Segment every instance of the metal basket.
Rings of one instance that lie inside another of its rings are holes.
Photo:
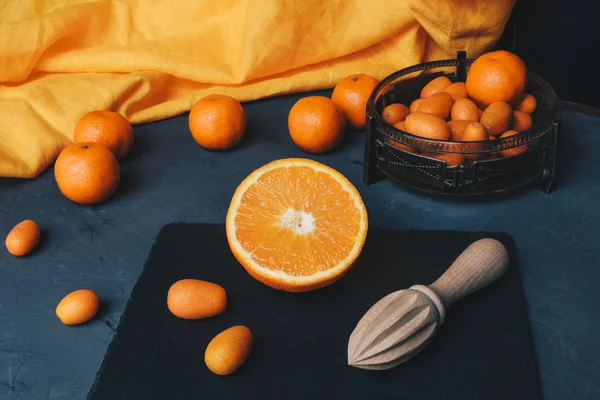
[[[386,106],[393,103],[409,104],[420,96],[421,89],[431,80],[443,74],[454,82],[465,81],[468,67],[475,59],[467,59],[465,52],[459,52],[456,59],[443,60],[419,64],[398,71],[383,79],[375,88],[367,104],[367,127],[363,179],[368,185],[387,177],[403,185],[432,193],[456,195],[481,195],[506,191],[530,184],[539,184],[547,194],[553,189],[555,181],[556,153],[559,125],[560,103],[554,90],[547,82],[532,72],[528,72],[528,92],[535,96],[538,106],[532,116],[532,125],[531,129],[509,137],[477,142],[459,142],[425,139],[394,128],[383,120],[381,113]],[[444,161],[396,148],[393,143],[406,144],[419,152],[436,153],[456,153],[475,156],[480,159],[459,166],[448,166]],[[492,156],[503,150],[514,148],[525,145],[528,150],[516,156],[500,158]],[[456,67],[452,72],[424,72],[415,77],[406,77],[417,72]]]

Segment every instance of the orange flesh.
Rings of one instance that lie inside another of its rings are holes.
[[[278,167],[264,173],[243,195],[235,217],[236,237],[243,249],[249,253],[254,262],[273,271],[279,271],[292,276],[306,276],[335,267],[350,254],[360,230],[361,216],[354,200],[341,184],[328,174],[305,166]]]

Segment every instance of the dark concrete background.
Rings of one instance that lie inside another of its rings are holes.
[[[64,198],[56,187],[51,168],[35,181],[0,179],[0,231],[4,236],[17,222],[30,217],[38,222],[44,234],[38,249],[28,257],[16,259],[0,248],[0,399],[85,399],[130,293],[158,231],[163,225],[173,222],[223,222],[231,196],[238,183],[254,169],[277,158],[298,156],[316,159],[340,170],[359,188],[370,213],[370,225],[384,228],[433,230],[438,229],[505,231],[514,238],[518,251],[545,397],[549,400],[595,400],[600,399],[600,302],[597,291],[600,286],[600,156],[600,119],[564,111],[560,145],[559,180],[557,191],[546,195],[535,186],[509,195],[476,199],[447,199],[409,191],[386,181],[367,187],[362,183],[363,133],[350,131],[341,149],[327,155],[311,156],[292,145],[287,129],[287,113],[300,94],[245,104],[248,120],[247,137],[236,150],[215,154],[204,150],[193,141],[187,127],[187,115],[135,128],[136,140],[130,157],[122,165],[123,183],[114,198],[98,206],[80,206]],[[83,287],[95,290],[103,301],[99,317],[85,326],[66,327],[54,315],[55,306],[66,293]]]

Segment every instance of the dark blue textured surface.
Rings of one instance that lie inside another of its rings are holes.
[[[27,258],[15,258],[0,249],[0,399],[85,399],[129,295],[159,229],[170,222],[223,222],[231,196],[238,183],[252,170],[276,158],[301,156],[316,159],[341,171],[358,187],[368,208],[372,226],[396,229],[448,229],[478,231],[507,231],[516,241],[538,357],[544,395],[547,400],[600,399],[600,299],[596,293],[600,285],[600,156],[600,120],[564,111],[560,146],[559,181],[557,190],[548,195],[536,188],[486,199],[450,199],[408,191],[386,181],[367,187],[362,183],[363,133],[350,131],[341,149],[329,155],[310,156],[293,145],[287,132],[287,113],[300,94],[245,104],[248,120],[247,137],[235,151],[215,154],[202,149],[193,141],[187,127],[187,115],[135,128],[136,140],[131,156],[122,166],[123,182],[119,191],[110,201],[96,206],[80,206],[65,199],[57,189],[51,169],[33,181],[0,179],[0,231],[3,235],[24,218],[36,219],[44,234],[39,248]],[[95,290],[105,302],[100,316],[87,326],[63,327],[54,314],[56,304],[67,292],[84,287]]]

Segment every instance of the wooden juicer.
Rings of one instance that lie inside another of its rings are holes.
[[[444,320],[447,308],[459,299],[490,284],[503,275],[509,264],[508,252],[502,243],[494,239],[486,238],[475,242],[465,249],[442,276],[430,286],[418,285],[389,294],[373,305],[361,319],[350,336],[348,347],[348,365],[359,368],[378,370],[388,369],[403,363],[416,355],[429,343]]]

